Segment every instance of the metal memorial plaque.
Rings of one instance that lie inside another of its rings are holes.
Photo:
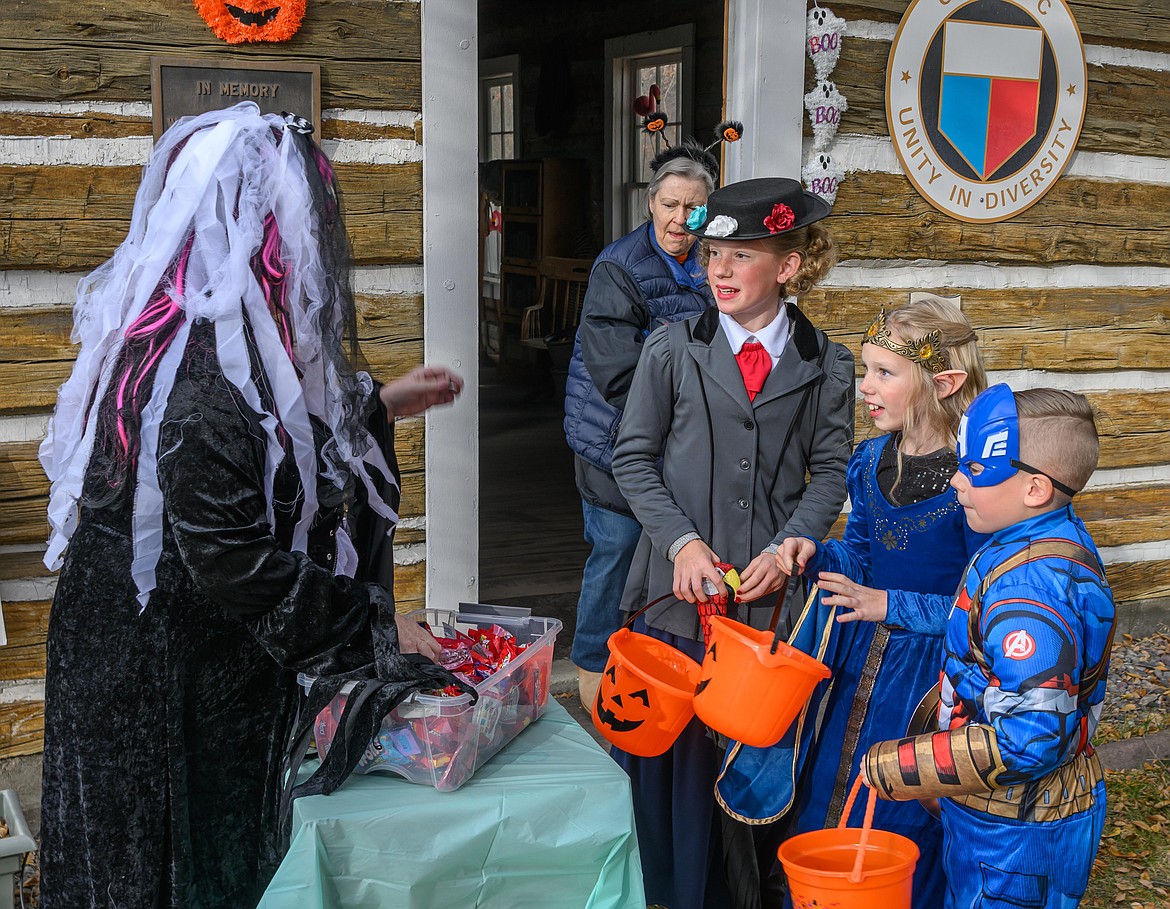
[[[253,100],[264,113],[290,111],[310,119],[320,137],[320,65],[276,61],[263,63],[238,60],[213,61],[209,58],[151,56],[151,73],[154,140],[179,118],[228,107],[245,100]]]

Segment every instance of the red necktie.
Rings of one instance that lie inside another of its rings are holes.
[[[772,360],[763,345],[757,342],[745,342],[736,356],[736,361],[743,378],[747,392],[750,401],[754,401],[755,396],[761,391],[772,368]]]

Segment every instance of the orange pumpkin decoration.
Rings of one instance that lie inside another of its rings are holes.
[[[238,44],[246,42],[276,42],[285,41],[292,37],[300,28],[306,9],[306,0],[235,0],[229,3],[225,0],[194,0],[195,8],[217,37],[230,44]]]
[[[656,756],[669,749],[693,715],[692,698],[700,670],[699,664],[666,642],[632,631],[624,625],[608,638],[610,654],[592,708],[593,723],[607,740],[628,753],[644,757]]]
[[[605,674],[609,681],[609,686],[599,686],[595,707],[595,724],[616,733],[630,732],[640,727],[646,720],[650,704],[649,690],[645,687],[636,685],[637,690],[622,692],[615,690],[617,683],[617,675],[615,667],[611,665],[606,668]],[[607,689],[609,694],[609,707],[605,704]]]

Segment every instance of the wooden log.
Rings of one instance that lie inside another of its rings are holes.
[[[0,545],[44,544],[50,534],[47,520],[48,482],[36,458],[38,442],[0,442],[0,505],[5,517],[0,524]],[[403,474],[401,488],[402,495],[401,512],[403,517],[420,517],[425,507],[424,421],[420,420],[403,420],[396,427],[396,449]],[[0,578],[41,577],[50,573],[39,564],[40,554],[0,554]],[[20,572],[35,568],[35,574],[13,573],[18,567]],[[415,541],[425,538],[425,534],[419,534]]]
[[[3,648],[3,658],[0,662],[0,677],[6,680],[25,680],[40,681],[44,679],[46,671],[46,646],[43,642],[38,644],[16,645],[9,645]],[[6,614],[10,604],[6,603],[5,607]]]
[[[54,574],[43,565],[44,549],[34,550],[0,552],[0,581],[27,579],[42,579],[50,577]]]
[[[1131,602],[1162,598],[1170,596],[1170,560],[1158,560],[1155,561],[1116,563],[1106,565],[1106,576],[1117,602]]]
[[[148,136],[152,134],[152,123],[149,118],[122,116],[92,112],[87,114],[0,113],[0,135],[29,137],[60,136],[79,139]]]
[[[152,136],[152,121],[148,118],[88,112],[83,114],[0,113],[0,135],[28,137],[64,136],[78,139]],[[420,143],[421,135],[416,125],[387,125],[340,119],[329,117],[320,126],[321,139],[364,140],[406,139]]]
[[[394,59],[420,60],[421,17],[418,3],[393,0],[314,0],[297,33],[285,43],[258,42],[232,46],[218,39],[194,9],[155,3],[150,0],[123,0],[115,14],[99,0],[39,0],[35,3],[9,3],[0,24],[0,40],[19,46],[59,45],[148,51],[156,55],[172,49],[192,53],[201,45],[227,56],[273,60],[284,58],[303,60],[307,54],[321,59],[344,58],[359,61]]]
[[[76,349],[70,340],[73,318],[71,306],[0,308],[0,337],[5,337],[5,346],[0,352],[0,413],[32,413],[50,410],[55,405],[58,390],[71,371]],[[358,295],[357,306],[359,343],[373,376],[384,381],[397,377],[422,362],[422,298],[418,295]]]
[[[142,171],[139,167],[0,166],[0,268],[85,269],[103,263],[125,237]],[[421,261],[421,164],[409,163],[396,165],[340,164],[336,167],[355,264],[366,265]]]
[[[843,180],[829,224],[844,259],[930,259],[955,262],[1049,265],[1087,263],[1126,266],[1163,266],[1170,256],[1170,186],[1062,177],[1040,201],[1010,220],[993,224],[970,224],[950,218],[930,206],[901,174],[865,173]]]
[[[1043,288],[1009,289],[907,287],[903,288],[817,288],[802,300],[801,307],[811,320],[839,342],[848,345],[857,358],[859,376],[863,372],[859,355],[861,335],[881,308],[890,309],[905,303],[911,290],[920,289],[962,296],[962,309],[977,331],[982,356],[988,369],[1041,369],[1067,371],[1170,368],[1170,288]]]
[[[1085,523],[1098,547],[1115,546],[1162,540],[1168,538],[1165,516],[1170,510],[1170,485],[1159,484],[1152,486],[1085,490],[1076,497],[1074,506],[1078,515]],[[834,524],[829,536],[835,539],[841,539],[848,515],[841,515]]]
[[[43,749],[44,717],[44,704],[42,700],[0,703],[0,759],[40,753]]]
[[[421,12],[418,3],[371,0],[317,0],[296,35],[287,42],[231,46],[219,41],[192,8],[130,0],[112,17],[103,5],[89,0],[47,0],[42,4],[10,4],[0,22],[0,53],[7,63],[0,75],[0,97],[45,100],[90,98],[109,101],[150,100],[151,55],[201,56],[218,65],[235,60],[276,64],[284,60],[320,63],[322,106],[418,110],[421,106]]]
[[[1,41],[0,53],[6,64],[0,75],[0,99],[51,101],[150,101],[150,52],[85,46],[71,48],[55,45],[28,51],[28,45],[15,46],[9,41]],[[413,61],[378,60],[357,61],[343,57],[325,58],[317,54],[284,58],[292,62],[319,62],[321,66],[321,107],[421,111],[421,64]],[[254,62],[281,63],[279,58],[235,54],[217,48],[201,54],[213,64],[230,63],[227,57]],[[191,57],[190,49],[170,45],[152,51],[156,54]]]
[[[1170,72],[1135,67],[1090,65],[1087,70],[1089,80],[1086,112],[1077,147],[1082,150],[1148,156],[1170,146]],[[840,58],[830,77],[848,100],[848,107],[841,119],[838,133],[889,137],[885,93],[886,68],[892,42],[880,39],[860,40],[850,39],[847,34],[841,46]],[[817,81],[811,60],[806,60],[805,85],[810,91]],[[811,125],[807,117],[803,121],[804,135],[812,137]]]

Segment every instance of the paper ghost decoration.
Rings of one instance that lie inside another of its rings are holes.
[[[823,198],[831,205],[835,202],[840,182],[844,176],[844,172],[840,165],[836,164],[828,151],[820,151],[814,150],[806,161],[802,170],[802,178],[808,191]]]
[[[826,80],[836,65],[840,52],[841,42],[846,30],[846,21],[827,9],[816,5],[808,11],[806,30],[806,50],[813,63],[818,80]]]
[[[808,114],[814,137],[813,147],[818,151],[827,148],[837,132],[842,114],[848,109],[847,100],[838,90],[833,82],[822,80],[809,92],[804,97],[804,105]]]

